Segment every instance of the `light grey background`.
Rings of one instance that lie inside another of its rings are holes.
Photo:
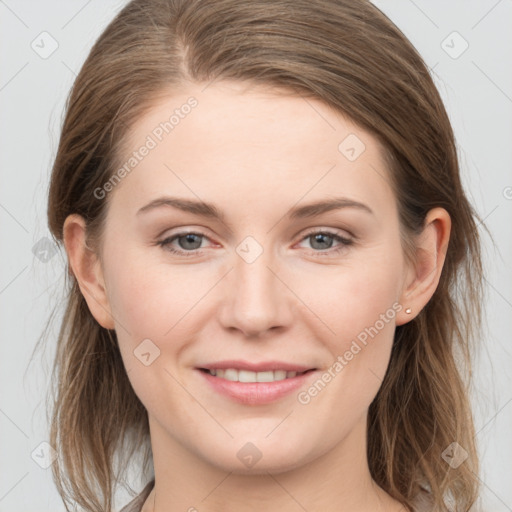
[[[36,512],[64,510],[51,478],[51,470],[40,467],[51,453],[44,443],[48,438],[44,402],[54,345],[29,364],[32,351],[53,306],[59,302],[64,281],[64,254],[47,245],[46,195],[52,159],[55,155],[65,99],[75,76],[93,43],[125,1],[76,0],[56,1],[0,0],[0,174],[0,233],[2,245],[0,268],[0,512]],[[450,1],[375,0],[376,4],[398,25],[418,49],[431,69],[452,121],[458,144],[464,183],[471,199],[494,237],[496,248],[491,244],[483,229],[487,278],[486,319],[487,325],[480,358],[477,362],[473,400],[476,418],[477,438],[482,459],[483,504],[489,512],[512,511],[512,354],[510,333],[512,328],[512,171],[512,30],[512,0]],[[139,489],[143,482],[134,474],[133,485]],[[51,55],[44,55],[52,50],[52,44],[59,44]],[[129,499],[121,493],[120,505]]]

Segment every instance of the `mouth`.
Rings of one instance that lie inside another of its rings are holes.
[[[234,368],[227,368],[223,369],[217,368],[210,369],[206,368],[199,368],[199,370],[212,376],[233,382],[250,383],[264,383],[281,381],[297,377],[316,370],[314,369],[310,369],[303,371],[272,370],[262,371],[253,371]]]
[[[244,405],[254,406],[268,404],[283,399],[307,384],[312,379],[311,375],[318,369],[276,361],[272,362],[250,363],[246,361],[224,361],[213,364],[202,365],[196,369],[209,389],[226,398]]]

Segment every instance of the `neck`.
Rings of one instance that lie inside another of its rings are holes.
[[[181,510],[193,512],[216,512],[230,510],[245,512],[257,510],[288,512],[303,510],[315,510],[343,512],[384,512],[404,510],[400,505],[375,484],[370,475],[366,455],[366,421],[365,417],[338,445],[311,461],[298,467],[284,471],[260,469],[257,474],[240,474],[228,469],[224,470],[213,465],[176,441],[150,416],[150,425],[155,477],[155,485],[143,508],[143,512],[171,512]]]

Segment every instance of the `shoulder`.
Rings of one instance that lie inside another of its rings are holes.
[[[149,495],[154,485],[154,480],[151,480],[142,491],[142,492],[120,510],[120,512],[141,512],[142,507],[145,501]]]

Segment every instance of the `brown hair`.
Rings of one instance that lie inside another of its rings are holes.
[[[424,309],[410,323],[397,327],[389,367],[380,389],[368,412],[368,462],[373,479],[388,493],[411,509],[421,488],[427,489],[437,510],[468,511],[477,499],[478,465],[468,393],[472,341],[480,330],[482,274],[477,218],[461,186],[454,135],[443,103],[423,60],[401,31],[377,7],[364,0],[134,0],[124,7],[96,41],[71,90],[51,178],[48,211],[49,228],[57,241],[62,242],[64,220],[74,212],[85,218],[91,243],[99,243],[109,200],[98,200],[92,192],[109,180],[119,165],[130,128],[160,95],[194,82],[233,80],[269,86],[293,94],[317,98],[374,135],[384,147],[397,199],[406,253],[411,253],[413,235],[421,231],[427,211],[440,205],[452,216],[451,237],[438,288]],[[111,510],[116,487],[131,455],[142,450],[145,468],[150,455],[148,416],[126,375],[114,331],[105,330],[94,320],[71,272],[66,305],[55,358],[50,441],[61,457],[52,465],[55,482],[64,501],[74,502],[89,511]],[[456,469],[441,457],[444,450],[455,440],[470,457]]]

